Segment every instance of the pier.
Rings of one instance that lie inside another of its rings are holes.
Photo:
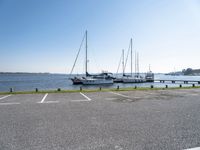
[[[185,84],[192,83],[196,83],[200,84],[200,81],[194,80],[174,80],[168,79],[170,80],[154,80],[154,82],[158,82],[162,83],[169,82],[174,83],[179,82],[183,82]]]

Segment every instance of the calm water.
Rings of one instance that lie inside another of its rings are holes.
[[[0,74],[0,92],[10,91],[8,90],[13,87],[14,91],[31,91],[36,89],[34,88],[38,88],[40,90],[54,90],[58,88],[65,89],[78,89],[82,86],[84,87],[82,88],[97,88],[100,86],[89,86],[77,85],[72,85],[72,83],[69,79],[68,80],[69,76],[65,74],[11,74],[7,73],[9,74]],[[169,82],[167,83],[150,83],[130,84],[122,84],[120,83],[111,85],[101,86],[103,87],[110,88],[114,88],[118,86],[123,87],[133,87],[136,85],[139,87],[149,87],[153,84],[156,87],[163,87],[167,84],[170,87],[179,86],[180,83],[173,84]],[[200,76],[172,76],[160,74],[156,74],[154,79],[172,79],[193,80],[199,80],[200,82]],[[191,84],[183,84],[183,86],[191,86]]]

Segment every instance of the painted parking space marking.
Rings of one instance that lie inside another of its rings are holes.
[[[200,147],[196,147],[194,148],[184,149],[187,150],[200,150]]]
[[[160,94],[159,92],[151,92],[147,91],[149,92],[143,91],[139,93],[142,94],[144,96],[156,96]]]
[[[130,97],[119,93],[113,92],[108,92],[110,93],[121,96],[122,97],[128,98]]]
[[[91,99],[89,97],[84,94],[80,92],[80,93],[83,97],[87,99],[87,101],[91,101]]]
[[[16,103],[12,102],[14,103],[0,103],[0,105],[16,105],[21,103]]]
[[[111,100],[109,101],[116,100],[117,100],[117,98],[105,98],[105,100]]]
[[[82,99],[84,100],[71,100],[71,102],[87,102],[92,100]]]
[[[133,96],[135,97],[128,97],[130,98],[137,99],[141,99],[143,97],[139,97]],[[149,96],[145,97],[148,98],[148,97]],[[144,96],[143,98],[145,98]]]
[[[59,103],[59,101],[45,101],[46,97],[47,99],[48,93],[46,93],[40,102],[37,103],[48,104],[55,103]]]
[[[40,102],[37,103],[44,103],[45,100],[48,95],[48,93],[46,93]]]
[[[1,97],[0,100],[4,99],[11,96],[12,95],[8,95]]]
[[[199,94],[195,93],[191,93],[193,94],[186,94],[186,96],[199,96]]]
[[[158,93],[154,93],[146,92],[147,94],[154,95]]]
[[[41,104],[55,103],[59,103],[59,101],[46,101]]]

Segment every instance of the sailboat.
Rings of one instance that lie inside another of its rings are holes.
[[[141,83],[145,82],[145,79],[141,76],[139,74],[139,65],[138,54],[135,54],[135,74],[133,77],[132,68],[132,37],[130,41],[131,56],[131,75],[125,75],[124,73],[123,78],[123,83]],[[126,64],[127,62],[129,51],[128,52],[126,60]]]
[[[85,64],[85,76],[83,77],[77,77],[71,78],[71,79],[74,85],[75,84],[91,85],[108,84],[113,84],[113,78],[111,73],[106,72],[100,73],[102,74],[93,75],[89,74],[88,71],[88,62],[87,53],[88,51],[87,46],[88,48],[87,43],[87,29],[83,38],[82,42],[83,44],[84,38],[85,40],[85,57],[86,55]],[[77,55],[76,59],[71,72],[72,73],[74,67],[77,60],[78,56],[80,52],[81,46],[80,48]],[[80,45],[82,46],[82,44]]]

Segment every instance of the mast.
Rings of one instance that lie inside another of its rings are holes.
[[[77,54],[72,68],[70,73],[70,77],[71,76],[74,69],[79,55],[83,44],[85,39],[85,33],[82,40]]]
[[[151,67],[149,63],[149,73],[151,71]]]
[[[132,76],[132,37],[130,43],[131,41],[130,45],[131,43],[131,78]]]
[[[87,29],[85,33],[86,37],[86,48],[85,46],[86,50],[86,61],[85,59],[86,63],[85,65],[86,77],[88,74],[87,70],[88,68],[88,64],[87,66],[88,61],[87,54]]]
[[[122,57],[122,53],[120,56],[120,60],[118,66],[116,74],[117,77],[118,75],[119,68],[121,65]]]
[[[139,78],[139,53],[137,51],[137,74]]]
[[[123,69],[122,67],[123,71],[123,77],[124,75],[125,69],[124,71],[125,67],[124,64],[125,66],[124,61],[124,48],[122,51],[122,65]]]
[[[135,50],[135,77],[137,74],[137,52]]]

